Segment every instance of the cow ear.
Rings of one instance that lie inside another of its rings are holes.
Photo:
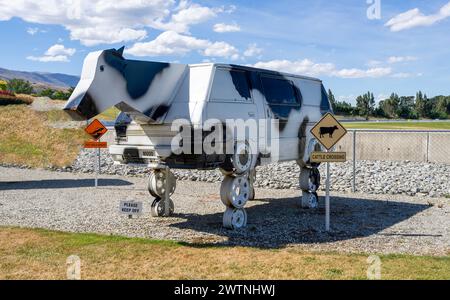
[[[122,57],[124,52],[125,47],[126,46],[123,46],[116,51],[119,53]]]

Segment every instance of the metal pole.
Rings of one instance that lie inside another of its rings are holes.
[[[168,167],[166,167],[165,170],[165,190],[164,209],[164,214],[165,216],[169,216],[170,214],[170,201],[169,180],[169,172],[170,172]]]
[[[429,156],[430,140],[430,132],[427,132],[427,137],[426,152],[426,161],[428,164],[429,160]]]
[[[331,231],[330,230],[330,164],[328,161],[326,164],[327,179],[326,180],[326,189],[325,208],[325,227],[327,232]],[[326,151],[329,152],[329,150]]]
[[[357,130],[353,131],[353,143],[352,147],[353,147],[352,153],[353,165],[353,171],[352,186],[352,190],[354,194],[356,191],[356,131]]]
[[[100,171],[101,161],[100,152],[100,148],[98,148],[97,151],[97,155],[98,165],[96,169],[95,182],[95,188],[98,188],[98,179]],[[100,141],[100,140],[101,139],[97,140]]]

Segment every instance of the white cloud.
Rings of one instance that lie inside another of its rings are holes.
[[[40,33],[45,33],[48,31],[40,29],[37,27],[28,27],[26,31],[28,34],[32,35],[32,36],[37,34]]]
[[[384,77],[392,73],[392,69],[390,68],[378,67],[379,68],[359,69],[354,68],[352,69],[347,69],[335,70],[332,74],[332,76],[334,76],[342,78],[377,78]]]
[[[386,64],[390,64],[403,63],[410,62],[418,60],[418,58],[414,56],[389,56],[385,61],[379,60],[370,60],[366,65],[370,67],[378,67]]]
[[[258,68],[263,68],[277,70],[283,72],[309,76],[319,76],[323,75],[342,78],[377,78],[384,77],[393,73],[391,68],[376,67],[378,68],[360,69],[355,68],[349,69],[338,69],[333,63],[316,63],[307,59],[303,60],[294,61],[284,60],[276,60],[265,62],[257,62],[254,66]]]
[[[406,73],[402,72],[400,73],[396,73],[391,75],[391,77],[396,78],[409,78],[413,76],[413,74],[411,73]]]
[[[202,23],[215,17],[220,13],[227,13],[234,9],[224,7],[212,8],[193,3],[189,1],[161,0],[136,0],[120,1],[98,0],[49,0],[45,1],[25,0],[18,1],[0,0],[0,21],[7,21],[14,17],[20,18],[27,22],[38,24],[52,24],[61,25],[69,31],[72,40],[79,40],[83,45],[90,46],[101,44],[110,44],[143,40],[147,35],[148,28],[162,30],[170,30],[182,33],[187,33],[191,25]]]
[[[392,64],[397,63],[408,62],[415,61],[419,58],[412,56],[392,56],[387,59],[388,63]]]
[[[200,39],[190,36],[180,34],[174,31],[167,31],[162,33],[155,39],[149,42],[142,42],[136,43],[130,48],[125,50],[126,53],[136,56],[150,56],[173,55],[182,55],[195,50],[199,51],[202,55],[212,57],[224,57],[234,59],[239,59],[239,51],[233,46],[225,42],[214,42],[204,39]]]
[[[47,56],[43,55],[45,56],[38,56],[40,57],[32,56],[28,56],[27,59],[29,60],[43,62],[70,62],[70,61],[67,56],[62,55],[54,56]]]
[[[37,34],[39,31],[39,29],[35,27],[33,28],[28,28],[27,31],[28,34],[33,35]]]
[[[405,72],[401,72],[399,73],[395,73],[390,76],[393,78],[397,78],[401,79],[415,77],[419,77],[423,75],[422,73],[411,73]]]
[[[72,48],[65,48],[65,46],[61,44],[56,44],[52,46],[46,51],[45,55],[50,56],[56,56],[60,55],[71,56],[75,55],[76,49]]]
[[[219,24],[215,24],[213,28],[214,31],[220,33],[233,32],[237,32],[241,31],[241,29],[239,25],[235,23],[233,24],[217,23]]]
[[[438,12],[434,14],[428,15],[423,14],[418,8],[412,9],[396,16],[388,21],[385,26],[390,28],[391,31],[396,32],[422,26],[430,26],[449,17],[450,17],[450,2],[441,8]]]
[[[236,11],[237,7],[234,5],[230,5],[227,7],[223,6],[220,8],[221,12],[227,13],[230,14]]]
[[[165,21],[165,19],[157,19],[151,27],[162,30],[173,31],[180,33],[189,33],[189,26],[205,22],[211,19],[216,17],[218,13],[222,12],[222,8],[212,8],[198,5],[198,4],[187,2],[189,1],[181,1],[178,7],[176,8],[168,21]]]
[[[283,60],[275,60],[264,62],[259,62],[254,65],[255,67],[260,68],[276,70],[284,72],[306,75],[315,76],[327,73],[329,74],[334,71],[335,67],[333,64],[317,64],[307,59],[295,61]]]
[[[218,57],[222,57],[231,58],[232,60],[236,60],[239,59],[239,51],[233,46],[225,42],[214,42],[216,43],[209,44],[209,45],[203,52],[204,56]]]
[[[43,56],[28,56],[27,59],[29,60],[43,62],[70,62],[69,57],[73,56],[76,53],[76,49],[72,48],[65,48],[65,46],[60,44],[55,44],[48,49]]]
[[[250,44],[246,50],[244,51],[243,55],[246,57],[252,57],[261,55],[261,54],[263,51],[263,49],[258,47],[257,44],[253,43],[254,44]]]
[[[367,64],[367,66],[372,67],[374,67],[379,66],[383,64],[383,62],[378,60],[370,60]]]
[[[217,16],[216,14],[218,10],[209,8],[210,7],[205,7],[195,4],[187,6],[172,16],[172,21],[173,23],[182,25],[186,28],[182,31],[186,31],[189,25],[201,23],[206,21]]]

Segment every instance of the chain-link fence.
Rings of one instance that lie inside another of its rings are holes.
[[[338,143],[335,150],[347,153],[348,162],[344,164],[334,164],[334,182],[341,186],[343,190],[375,193],[406,194],[412,195],[421,194],[433,197],[450,197],[450,130],[442,131],[400,130],[349,130],[348,134]]]

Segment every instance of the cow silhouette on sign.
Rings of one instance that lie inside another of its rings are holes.
[[[323,138],[327,133],[329,136],[329,138],[333,138],[333,135],[334,131],[338,130],[338,127],[336,126],[332,126],[334,127],[320,127],[320,132],[319,130],[320,136],[320,138]]]

